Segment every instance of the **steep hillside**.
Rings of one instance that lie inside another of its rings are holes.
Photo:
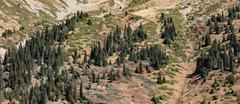
[[[125,1],[113,0],[59,0],[7,0],[1,0],[0,3],[0,33],[1,37],[0,46],[1,53],[0,51],[0,56],[3,57],[5,52],[5,48],[12,44],[16,44],[21,43],[27,39],[35,32],[39,30],[39,26],[44,25],[49,23],[51,24],[61,20],[65,19],[73,13],[75,13],[78,11],[90,12],[97,13],[99,13],[95,15],[100,15],[105,13],[106,11],[109,12],[115,12],[120,11],[125,7],[127,6],[129,2],[124,0]],[[2,38],[4,33],[8,33],[8,32],[13,35],[13,36],[6,40],[6,39]]]
[[[30,104],[76,104],[80,103],[107,104],[203,104],[211,103],[224,104],[229,102],[234,104],[239,102],[239,66],[240,60],[239,56],[240,50],[239,40],[240,34],[239,24],[240,12],[240,5],[238,0],[0,0],[0,7],[0,54],[0,102],[4,104],[13,103],[19,104],[23,103]]]
[[[56,20],[60,20],[64,18],[72,13],[76,13],[78,11],[82,11],[86,12],[99,10],[99,9],[104,7],[105,6],[109,7],[106,11],[118,9],[117,7],[121,7],[121,5],[123,9],[124,7],[127,3],[126,1],[121,1],[115,0],[111,1],[107,0],[1,0],[0,3],[0,20],[1,18],[0,25],[0,33],[7,29],[15,30],[19,30],[21,26],[28,26],[28,25],[42,20],[52,22]],[[109,2],[113,2],[112,4],[111,6]]]

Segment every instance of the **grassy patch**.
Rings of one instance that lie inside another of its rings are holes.
[[[157,30],[157,24],[152,21],[147,22],[145,25],[144,23],[144,27],[147,32],[150,36],[155,35],[157,35],[156,28]]]
[[[147,2],[151,0],[133,0],[130,2],[128,7],[133,7],[137,6],[142,5],[142,4]]]
[[[172,17],[176,28],[178,34],[183,35],[185,32],[186,34],[186,28],[184,22],[184,18],[182,14],[177,10],[179,9],[172,9],[168,10],[167,16],[170,17]]]
[[[64,0],[59,0],[60,2],[66,6],[68,6],[65,2]],[[65,7],[64,6],[64,8],[65,8]]]
[[[50,15],[43,11],[39,11],[40,15],[43,20],[50,21],[54,21],[54,17],[50,16]]]
[[[101,35],[100,33],[103,29],[103,25],[105,25],[105,27],[109,29],[110,28],[115,28],[116,24],[118,24],[117,21],[119,21],[119,18],[116,18],[112,16],[108,16],[104,18],[92,17],[90,17],[81,21],[78,22],[75,27],[77,32],[75,32],[69,37],[69,41],[67,41],[67,43],[70,47],[70,49],[73,48],[81,48],[88,47],[93,43],[100,40],[102,36],[99,35]],[[87,23],[90,19],[91,21],[91,25],[87,24]],[[106,34],[108,34],[107,32]]]
[[[49,21],[53,21],[54,19],[54,18],[50,16],[50,15],[43,11],[39,11],[40,16],[39,17],[34,13],[23,7],[20,7],[20,5],[16,3],[11,1],[7,1],[12,7],[7,6],[3,1],[0,1],[0,9],[6,14],[10,16],[14,16],[15,19],[19,21],[21,25],[26,26],[28,25],[28,23],[39,18],[42,19]],[[54,14],[54,12],[50,10],[50,12]],[[2,16],[1,18],[3,18]]]
[[[159,95],[159,99],[162,101],[166,101],[170,98],[169,97],[165,95],[161,95],[160,97]]]
[[[171,80],[167,80],[166,84],[167,83],[171,85],[174,85],[175,83],[175,81]]]
[[[171,9],[169,10],[168,10],[166,14],[168,17],[172,17],[174,22],[175,28],[176,26],[176,31],[178,35],[172,43],[170,47],[172,50],[174,55],[176,55],[176,56],[181,58],[183,61],[187,61],[184,59],[187,59],[186,52],[183,50],[188,48],[190,47],[187,47],[187,31],[185,20],[183,16],[179,11],[178,9]],[[171,57],[175,59],[177,58]]]
[[[51,8],[52,11],[50,12],[54,12],[53,13],[59,10],[52,5],[54,4],[50,4],[52,3],[46,0],[39,0],[40,2],[46,5]]]
[[[168,55],[171,62],[180,62],[182,60],[178,59],[180,58],[175,55],[171,54],[169,55]],[[175,54],[175,53],[174,52],[174,54]]]
[[[2,9],[4,13],[11,16],[15,16],[19,17],[19,19],[22,25],[26,25],[25,21],[26,23],[30,18],[31,17],[35,16],[32,14],[34,13],[32,13],[26,9],[25,8],[21,8],[16,4],[15,3],[10,1],[8,2],[12,7],[7,6],[3,1],[0,1],[1,6],[0,7],[1,11]]]
[[[173,67],[168,67],[166,71],[165,70],[165,74],[171,77],[174,77],[176,75],[172,70],[171,72],[172,68]]]
[[[5,49],[10,48],[8,47],[13,46],[13,43],[4,39],[1,38],[0,41],[0,47],[4,48]]]
[[[221,3],[218,2],[214,4],[209,6],[206,10],[206,11],[201,14],[202,15],[209,15],[221,7]]]
[[[162,90],[175,91],[175,90],[176,89],[170,88],[166,85],[164,85],[158,88]]]

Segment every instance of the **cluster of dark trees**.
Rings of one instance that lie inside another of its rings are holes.
[[[140,24],[140,25],[136,30],[132,31],[132,30],[129,26],[125,26],[125,28],[122,36],[122,32],[120,26],[116,26],[116,30],[112,33],[108,35],[107,39],[105,40],[104,41],[102,45],[99,43],[93,45],[92,48],[90,55],[90,61],[91,61],[97,66],[104,66],[108,65],[108,62],[106,60],[107,57],[113,55],[113,53],[118,53],[119,57],[117,60],[118,63],[124,63],[126,59],[127,55],[129,55],[134,49],[134,43],[139,42],[141,42],[147,38],[147,35],[143,28],[142,24]]]
[[[209,71],[213,70],[214,69],[219,69],[232,72],[239,66],[240,59],[239,55],[240,51],[240,44],[235,33],[236,33],[232,21],[235,19],[239,19],[240,10],[239,9],[239,5],[236,5],[228,10],[228,15],[224,17],[224,13],[215,15],[210,18],[207,23],[207,25],[209,28],[209,32],[205,35],[203,39],[204,41],[204,47],[207,46],[211,45],[207,52],[202,54],[197,60],[197,65],[195,73],[200,75],[201,77],[206,78],[208,75]],[[223,35],[223,39],[221,42],[216,40],[212,42],[210,36],[210,35],[215,34],[219,34],[223,32],[224,31],[227,36]],[[225,25],[224,22],[228,22]],[[227,44],[222,44],[222,43],[226,43]]]
[[[151,66],[155,69],[158,69],[169,63],[169,59],[165,52],[160,48],[161,47],[157,45],[153,45],[153,46],[145,48],[143,48],[138,51],[134,54],[131,54],[129,58],[130,58],[130,60],[138,59],[139,60],[144,60],[149,61]]]
[[[15,32],[11,30],[6,30],[2,33],[2,37],[7,38],[13,34],[11,33]]]
[[[223,31],[225,31],[225,33],[233,32],[234,28],[232,25],[232,20],[236,19],[240,19],[240,9],[239,11],[240,5],[236,5],[228,9],[228,14],[225,16],[223,12],[220,14],[219,12],[217,15],[213,15],[207,22],[206,24],[209,28],[209,33],[211,34],[216,33],[214,34],[219,34]],[[223,22],[226,22],[227,20],[227,25],[223,24]]]
[[[14,98],[22,103],[37,103],[44,104],[49,101],[56,101],[60,99],[66,100],[71,103],[75,103],[80,102],[86,99],[83,92],[85,89],[82,82],[80,82],[80,74],[73,66],[68,70],[63,69],[62,66],[67,57],[62,46],[63,42],[68,38],[68,33],[75,29],[75,25],[78,21],[87,20],[84,18],[88,17],[88,14],[82,12],[78,12],[67,19],[56,24],[50,27],[46,27],[42,30],[38,32],[31,39],[26,41],[23,45],[9,47],[2,63],[1,61],[0,84],[0,100],[2,96],[12,102]],[[108,35],[107,39],[102,42],[97,43],[92,46],[89,59],[88,59],[85,51],[84,63],[89,63],[98,66],[106,66],[112,62],[107,63],[107,57],[111,56],[114,54],[118,55],[117,63],[118,65],[123,64],[123,68],[122,72],[113,69],[100,77],[100,74],[96,74],[93,69],[89,76],[90,82],[88,89],[91,89],[91,83],[95,83],[99,84],[101,79],[107,78],[110,82],[117,80],[122,76],[129,78],[132,76],[132,71],[125,66],[126,61],[133,61],[139,64],[140,74],[143,66],[141,61],[148,61],[153,68],[158,69],[169,63],[169,59],[165,52],[161,50],[159,46],[157,45],[140,49],[136,47],[135,43],[139,43],[147,39],[147,34],[141,23],[137,29],[133,30],[127,25],[122,32],[120,26],[116,26],[116,30]],[[80,56],[76,50],[73,54],[73,64],[78,64],[78,60]],[[167,28],[171,28],[175,32],[175,28],[171,18],[167,22]],[[164,37],[169,37],[173,39],[170,33],[167,31]],[[8,37],[11,31],[4,33],[4,37]],[[88,20],[88,25],[91,25],[92,20]]]
[[[109,35],[102,45],[99,43],[93,45],[92,48],[90,56],[90,61],[92,61],[95,65],[100,66],[104,66],[108,65],[106,58],[113,55],[113,53],[117,53],[118,55],[117,64],[124,63],[128,60],[130,61],[139,62],[139,60],[144,60],[149,61],[152,67],[156,69],[158,69],[162,67],[168,63],[168,58],[165,52],[160,49],[160,46],[156,45],[149,47],[140,49],[136,47],[134,43],[140,42],[144,41],[147,37],[147,35],[141,23],[140,25],[136,30],[132,31],[132,30],[129,26],[125,26],[124,30],[123,35],[119,26],[116,26],[116,30],[111,34]]]
[[[143,65],[143,61],[144,62],[148,61],[151,66],[155,69],[157,70],[167,64],[168,64],[169,60],[168,57],[165,52],[162,51],[158,45],[154,45],[150,47],[143,48],[135,52],[133,52],[129,55],[128,60],[130,61],[134,61],[137,63],[139,63],[137,67],[136,68],[135,73],[137,73],[141,74],[145,72],[149,73],[151,70],[149,65]],[[107,76],[105,76],[106,73],[103,74],[101,78],[104,79],[107,77],[107,79],[111,82],[122,78],[120,77],[123,76],[127,78],[128,79],[132,76],[132,72],[125,64],[126,62],[123,63],[122,71],[118,70],[120,69],[116,70],[112,69],[111,71],[107,72]],[[92,83],[97,83],[99,84],[100,79],[100,75],[96,76],[95,72],[94,71],[90,72],[92,73],[90,79]],[[165,77],[163,76],[159,76],[157,83],[161,84],[166,83]],[[119,66],[120,62],[119,61],[118,67]],[[134,57],[136,58],[133,58]]]
[[[215,41],[214,41],[211,48],[208,50],[206,54],[202,54],[197,60],[197,64],[196,71],[195,71],[198,75],[199,73],[201,77],[206,78],[208,76],[208,72],[214,69],[219,69],[227,71],[233,72],[238,65],[239,64],[238,51],[236,55],[232,50],[235,50],[234,47],[221,47],[219,42]]]
[[[231,74],[227,76],[226,79],[226,83],[233,85],[235,84],[237,79],[236,78],[233,74]]]
[[[231,19],[236,19],[234,18],[240,19],[240,13],[239,15],[240,9],[240,4],[238,4],[228,9],[228,17]]]
[[[135,43],[143,42],[146,38],[147,40],[147,35],[144,29],[142,24],[140,24],[140,25],[136,30],[132,30],[129,26],[125,26],[124,31],[122,32],[120,27],[116,25],[116,28],[114,32],[109,34],[106,39],[101,43],[99,42],[93,45],[92,46],[90,54],[89,61],[84,61],[97,66],[105,66],[113,64],[117,64],[120,68],[120,64],[123,64],[122,72],[120,72],[120,70],[116,70],[118,71],[112,69],[111,71],[107,72],[107,75],[103,74],[102,78],[108,77],[107,78],[110,82],[114,81],[118,79],[122,76],[129,78],[132,76],[132,72],[129,68],[125,66],[125,63],[127,63],[127,61],[134,61],[135,63],[139,63],[139,66],[136,68],[135,73],[143,73],[145,67],[147,72],[150,70],[148,66],[144,66],[141,61],[148,61],[151,66],[155,69],[158,69],[169,63],[169,59],[165,52],[158,45],[154,45],[149,47],[141,48],[136,47]],[[107,61],[107,57],[114,55],[114,54],[119,56],[117,57],[116,63],[108,62]],[[93,72],[92,71],[91,79],[92,83],[98,83],[100,77],[96,77],[95,73]],[[165,83],[165,79],[164,77],[161,83]]]
[[[163,43],[166,44],[170,44],[172,40],[173,42],[174,40],[177,35],[176,29],[174,23],[173,18],[171,17],[166,17],[164,13],[162,13],[160,18],[164,25],[163,24],[164,28],[164,32],[162,33],[162,37],[160,37],[164,39]]]
[[[100,75],[99,73],[96,77],[96,73],[92,70],[91,74],[91,78],[90,79],[92,80],[89,80],[93,83],[98,83],[99,85],[100,79]]]
[[[66,59],[66,54],[62,48],[61,49],[61,45],[68,37],[69,31],[73,30],[75,23],[87,17],[87,13],[79,12],[72,16],[72,17],[50,27],[45,27],[45,29],[40,32],[36,33],[36,35],[29,40],[26,41],[25,46],[19,45],[18,47],[14,46],[8,49],[6,53],[3,61],[1,64],[1,74],[0,81],[3,83],[0,83],[1,93],[4,97],[10,101],[14,98],[25,104],[29,103],[34,104],[38,103],[43,104],[50,100],[52,101],[56,101],[59,99],[65,99],[72,103],[85,99],[83,93],[83,86],[81,82],[79,90],[77,90],[76,84],[76,79],[80,79],[80,74],[74,70],[70,73],[64,70],[60,71],[61,67]],[[12,90],[4,90],[9,87]],[[69,77],[69,74],[72,74],[72,77]]]
[[[214,34],[212,33],[218,34],[222,32],[223,31],[223,27],[220,22],[224,22],[226,20],[223,13],[221,16],[219,13],[216,17],[214,14],[211,18],[211,20],[210,18],[206,24],[208,27],[209,25],[209,31],[208,29],[209,33],[210,34]]]
[[[161,75],[159,75],[157,79],[157,83],[160,84],[162,84],[166,83],[166,79],[165,76]]]
[[[99,66],[107,66],[108,64],[106,58],[107,58],[107,54],[106,53],[102,48],[99,42],[98,44],[94,44],[91,49],[90,58],[93,62],[94,60],[94,65]]]

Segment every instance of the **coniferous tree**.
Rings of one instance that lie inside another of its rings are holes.
[[[73,90],[74,92],[73,88],[74,89],[72,84],[70,84],[70,86],[69,84],[65,90],[66,92],[66,100],[71,103],[74,103],[73,92],[74,94]]]
[[[75,102],[78,100],[77,89],[76,84],[74,84],[73,93],[73,98]]]
[[[142,61],[140,61],[139,66],[136,68],[135,73],[139,73],[142,74],[143,72],[143,68]]]
[[[116,77],[113,69],[109,72],[108,76],[108,80],[112,81],[111,82],[116,80]]]
[[[235,68],[235,59],[233,53],[231,51],[230,56],[230,60],[229,58],[230,62],[230,70],[228,71],[233,72]]]
[[[100,83],[100,74],[98,74],[97,77],[96,82],[98,86]]]
[[[197,59],[197,64],[196,68],[195,73],[200,75],[202,79],[203,77],[205,79],[208,75],[209,71],[206,67],[206,57],[205,59],[202,55],[201,57]]]
[[[87,61],[87,54],[85,50],[84,52],[84,56],[83,63],[86,63]]]
[[[158,79],[157,77],[157,82],[158,84],[162,84],[166,83],[166,81],[165,77],[159,74]]]
[[[84,99],[83,88],[83,83],[82,81],[80,85],[79,94],[80,100],[83,100]]]
[[[236,79],[234,75],[232,74],[228,75],[226,78],[226,82],[232,85],[234,85],[236,83]]]
[[[154,104],[160,104],[160,102],[159,98],[154,95],[151,100],[153,103]]]
[[[165,19],[165,13],[161,13],[160,20],[163,22]]]
[[[70,89],[65,95],[67,99],[72,101],[71,98],[72,89],[71,85],[69,86],[59,87],[60,83],[66,82],[67,76],[63,73],[59,73],[59,70],[63,64],[64,60],[64,52],[61,47],[62,44],[66,38],[68,33],[73,29],[76,21],[83,13],[82,12],[77,15],[75,15],[63,22],[58,22],[60,23],[54,25],[50,28],[46,26],[41,32],[37,32],[30,40],[27,40],[24,47],[21,45],[17,48],[14,46],[8,49],[3,63],[4,67],[4,72],[9,72],[9,78],[4,79],[8,82],[7,86],[12,89],[12,94],[8,94],[5,96],[11,100],[13,97],[22,101],[21,103],[45,103],[49,100],[55,101],[59,98],[60,94],[63,95],[64,89]],[[41,82],[41,85],[31,86],[31,82],[32,74],[36,79],[41,80],[46,79],[45,82]],[[37,71],[38,67],[40,67],[41,71]],[[23,95],[21,99],[19,95]],[[23,93],[28,93],[24,96]],[[75,76],[74,72],[72,76]],[[7,87],[5,85],[2,87]],[[56,45],[52,43],[58,44]]]
[[[211,40],[210,35],[205,35],[205,42],[204,46],[209,46],[211,44]]]
[[[125,18],[128,14],[128,11],[125,11]]]
[[[88,19],[87,24],[88,25],[92,25],[92,23],[91,19]]]
[[[164,25],[164,32],[162,34],[162,38],[164,39],[163,43],[166,44],[170,44],[172,40],[173,42],[174,40],[177,35],[176,29],[174,23],[173,22],[173,18],[171,17],[169,17],[165,19],[167,20],[164,21],[166,21]]]
[[[78,54],[77,50],[75,50],[73,56],[72,55],[73,59],[73,63],[76,64],[77,62],[78,57],[79,59],[79,54]]]
[[[93,83],[96,83],[96,75],[94,71],[92,69],[91,76],[92,74],[91,79],[92,84]]]
[[[2,37],[6,38],[10,37],[13,33],[13,31],[11,30],[6,30],[2,33]]]

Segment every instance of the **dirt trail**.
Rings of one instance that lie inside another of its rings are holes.
[[[177,89],[176,90],[173,95],[168,99],[168,103],[171,104],[181,103],[180,102],[180,100],[184,93],[184,91],[188,84],[189,79],[186,77],[190,74],[192,74],[196,66],[195,64],[195,62],[196,64],[194,55],[195,53],[195,49],[194,47],[195,43],[191,42],[191,40],[187,38],[186,41],[187,41],[184,45],[188,46],[190,48],[183,50],[186,55],[187,56],[183,58],[187,58],[188,61],[182,61],[176,64],[181,66],[182,68],[181,73],[176,75],[172,80],[177,81],[174,85],[171,85],[169,86],[175,89]],[[189,6],[187,8],[179,10],[183,17],[184,21],[181,22],[187,22],[184,24],[188,24],[187,17],[188,14],[191,13],[192,8],[193,7]],[[188,30],[190,26],[187,25],[183,28],[187,28],[185,29]],[[161,28],[159,24],[157,30],[159,31]],[[186,35],[191,35],[188,33],[186,33]],[[177,5],[176,3],[175,5]]]
[[[175,103],[182,103],[180,102],[182,97],[184,94],[186,88],[188,84],[189,80],[187,77],[189,75],[193,73],[196,67],[196,57],[194,55],[196,52],[195,47],[194,49],[195,43],[193,42],[189,39],[187,39],[188,43],[187,41],[188,44],[186,45],[190,47],[190,48],[186,50],[185,51],[186,54],[188,59],[188,62],[178,63],[183,67],[184,67],[185,70],[184,70],[182,74],[184,74],[182,80],[181,90],[178,92],[179,94],[177,98]],[[186,12],[181,12],[183,15],[186,23],[187,22],[189,22],[185,19],[187,19],[187,14],[190,13],[190,10],[186,10]],[[188,29],[190,27],[188,26],[184,27]],[[179,78],[178,81],[180,81]],[[188,33],[187,35],[189,35]]]
[[[182,88],[178,97],[177,102],[178,103],[180,103],[181,99],[184,94],[186,88],[188,84],[189,80],[187,77],[188,75],[192,74],[194,70],[196,67],[196,65],[195,58],[192,58],[194,53],[195,53],[195,51],[193,47],[194,44],[192,42],[190,46],[192,47],[188,50],[191,50],[192,54],[189,54],[188,57],[190,59],[189,62],[182,63],[186,65],[181,65],[187,69],[186,71],[185,69],[186,74],[185,72],[184,78],[184,82],[182,86]]]
[[[176,73],[176,75],[172,78],[170,78],[171,81],[175,81],[174,85],[167,84],[167,87],[170,88],[175,89],[171,91],[175,92],[173,94],[169,96],[169,99],[165,102],[162,103],[173,104],[175,104],[179,102],[181,97],[182,97],[185,87],[187,86],[188,80],[187,76],[192,73],[195,68],[195,60],[193,57],[194,49],[194,45],[189,39],[185,39],[188,41],[183,45],[185,45],[191,48],[184,50],[183,50],[187,57],[184,58],[186,58],[190,61],[187,62],[183,61],[175,63],[171,63],[171,65],[178,65],[183,68],[181,68],[180,73]],[[150,0],[150,1],[136,8],[143,8],[133,12],[134,15],[137,15],[149,20],[155,21],[159,21],[156,18],[159,14],[162,11],[168,9],[174,9],[178,8],[175,6],[181,3],[181,0]],[[185,19],[181,22],[187,22],[187,14],[191,12],[192,9],[189,5],[189,7],[185,9],[179,10],[180,12],[184,18]],[[161,26],[158,22],[157,28],[156,30],[157,34],[161,34],[160,29],[161,31]],[[164,90],[158,92],[159,96],[160,95],[168,93],[168,91],[162,91]],[[185,27],[187,31],[188,26],[185,26]]]
[[[192,58],[195,50],[194,49],[194,44],[192,43],[188,40],[189,42],[188,46],[191,48],[184,50],[186,54],[188,61],[184,62],[176,63],[176,64],[181,66],[182,68],[181,72],[180,74],[176,74],[176,76],[171,80],[178,81],[175,84],[170,86],[170,87],[173,86],[171,87],[177,90],[175,91],[173,97],[172,95],[168,101],[169,104],[175,104],[180,103],[181,99],[181,98],[183,95],[185,91],[186,86],[187,87],[189,79],[186,77],[191,74],[192,74],[196,66],[195,63],[195,58]]]

